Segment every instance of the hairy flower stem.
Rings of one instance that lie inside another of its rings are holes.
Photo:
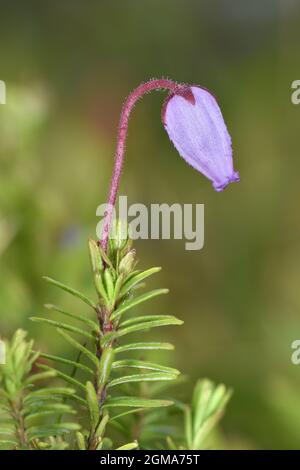
[[[167,79],[154,79],[140,85],[134,90],[130,94],[127,98],[122,108],[119,125],[115,155],[114,166],[110,187],[108,201],[108,207],[105,215],[101,245],[106,252],[107,248],[108,240],[113,209],[115,205],[124,159],[129,119],[132,110],[136,102],[145,94],[154,90],[169,90],[174,93],[181,85],[179,85],[175,82]]]

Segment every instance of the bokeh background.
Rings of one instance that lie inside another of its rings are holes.
[[[87,237],[95,235],[97,204],[105,202],[112,166],[119,112],[124,98],[135,86],[149,78],[165,76],[183,82],[198,83],[210,89],[218,98],[233,139],[235,166],[240,172],[242,182],[231,186],[223,193],[215,193],[207,180],[185,164],[170,143],[160,121],[160,110],[165,94],[153,93],[138,104],[131,119],[125,170],[120,194],[127,194],[130,202],[205,203],[205,247],[200,251],[185,251],[183,241],[138,241],[136,245],[142,269],[161,264],[163,271],[150,285],[170,288],[171,294],[151,303],[154,312],[173,313],[185,320],[184,327],[159,331],[158,336],[176,343],[176,352],[166,359],[191,377],[183,388],[187,400],[196,378],[206,376],[234,387],[234,395],[222,424],[224,448],[300,448],[300,368],[291,363],[291,342],[300,338],[300,301],[299,132],[300,106],[291,104],[291,82],[299,78],[300,9],[298,1],[254,0],[154,0],[74,1],[44,2],[29,0],[25,2],[0,2],[0,78],[7,84],[7,104],[0,107],[0,335],[9,337],[17,327],[27,328],[41,349],[57,353],[63,347],[56,334],[30,323],[29,316],[43,312],[43,303],[50,301],[81,312],[81,306],[42,281],[42,275],[49,275],[93,295],[86,243]]]

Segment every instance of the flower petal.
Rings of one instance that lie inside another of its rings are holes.
[[[163,124],[171,140],[181,156],[193,167],[211,180],[216,191],[221,191],[231,182],[239,181],[239,174],[233,170],[231,139],[226,127],[222,114],[215,98],[206,90],[196,86],[187,87],[185,94],[181,89],[179,93],[171,94],[165,104],[163,111]],[[191,99],[191,92],[194,99]]]

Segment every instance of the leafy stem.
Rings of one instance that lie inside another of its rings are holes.
[[[32,320],[56,328],[59,334],[74,348],[81,353],[75,361],[63,357],[46,354],[40,355],[46,359],[67,366],[71,366],[70,373],[46,364],[39,364],[40,368],[48,373],[52,371],[56,377],[60,378],[76,389],[77,393],[68,398],[76,402],[88,412],[89,422],[87,429],[77,430],[76,435],[77,448],[84,450],[100,450],[106,443],[105,431],[108,424],[113,422],[116,426],[118,413],[114,409],[130,408],[128,412],[120,412],[120,416],[145,409],[169,406],[172,401],[128,396],[118,396],[117,390],[121,386],[134,385],[146,382],[158,382],[175,380],[179,373],[176,369],[126,356],[132,351],[159,350],[169,350],[174,347],[168,343],[150,342],[124,342],[128,335],[145,331],[161,326],[182,324],[182,321],[171,315],[150,315],[125,317],[132,308],[158,295],[167,293],[168,289],[158,289],[138,295],[136,291],[148,277],[158,272],[161,268],[152,268],[145,271],[136,270],[136,254],[128,235],[121,223],[117,221],[114,239],[110,237],[107,252],[94,240],[89,240],[89,250],[94,284],[97,295],[97,301],[92,300],[82,293],[54,279],[46,278],[48,282],[76,297],[96,313],[96,321],[83,315],[75,314],[55,305],[46,304],[48,311],[61,315],[86,326],[85,328],[57,319],[33,317]],[[132,448],[136,448],[137,442],[127,444]],[[81,337],[84,341],[77,340],[73,335]],[[74,374],[75,369],[78,375]]]

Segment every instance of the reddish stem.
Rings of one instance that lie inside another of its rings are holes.
[[[128,126],[130,114],[136,102],[145,94],[153,90],[162,89],[167,89],[174,93],[180,85],[168,79],[154,79],[156,80],[151,80],[138,86],[127,98],[122,108],[120,118],[115,156],[113,173],[110,186],[108,202],[108,207],[105,213],[101,245],[106,252],[107,248],[108,240],[112,216],[113,209],[115,205],[124,159]]]

